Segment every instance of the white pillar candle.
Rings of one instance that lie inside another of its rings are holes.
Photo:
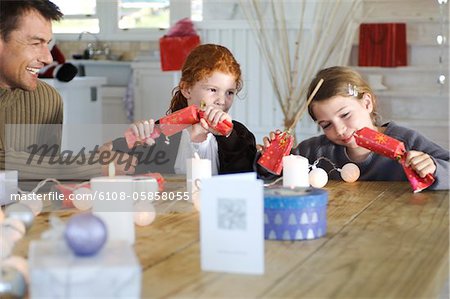
[[[152,201],[155,197],[159,189],[159,187],[156,179],[151,177],[145,176],[133,176],[134,190],[134,200],[137,201],[145,200]]]
[[[290,155],[283,157],[283,187],[309,187],[308,160],[304,157],[296,155]]]
[[[18,190],[18,171],[16,170],[7,170],[5,171],[0,171],[0,205],[3,205],[13,203],[11,196],[13,194],[17,194]]]
[[[196,183],[196,179],[201,179],[210,178],[212,175],[211,164],[211,160],[207,159],[201,159],[196,152],[193,159],[187,159],[187,171],[186,175],[187,183],[187,190],[192,199],[192,194],[198,194],[199,192],[198,187],[198,183]]]
[[[97,177],[90,180],[92,195],[94,200],[93,207],[93,213],[99,217],[104,221],[108,231],[108,241],[121,240],[127,241],[131,246],[135,241],[135,233],[133,209],[134,199],[133,201],[134,184],[132,177],[124,176],[113,176],[111,175],[106,177]]]

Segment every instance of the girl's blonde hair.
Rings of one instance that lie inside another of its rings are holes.
[[[236,88],[238,92],[242,89],[243,84],[242,82],[240,66],[230,51],[225,47],[213,44],[205,44],[194,48],[188,56],[183,66],[179,86],[175,87],[173,91],[173,95],[167,115],[188,106],[187,99],[181,94],[181,89],[190,88],[197,82],[206,78],[216,71],[222,72],[234,76],[236,81]]]
[[[361,100],[366,92],[372,96],[373,110],[371,114],[372,121],[376,126],[380,121],[380,117],[377,112],[377,107],[376,98],[371,88],[358,72],[349,67],[341,66],[336,66],[328,68],[320,70],[310,84],[308,89],[307,98],[309,97],[319,81],[322,77],[325,80],[308,106],[308,111],[313,120],[316,121],[316,118],[311,107],[317,102],[324,101],[336,96],[351,97],[355,97]]]

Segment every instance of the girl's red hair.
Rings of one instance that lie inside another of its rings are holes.
[[[187,107],[187,99],[181,94],[181,89],[190,88],[197,82],[206,78],[212,75],[212,73],[217,71],[234,76],[236,81],[236,88],[238,92],[242,89],[242,83],[240,66],[232,54],[227,48],[220,45],[210,44],[204,44],[194,48],[188,56],[182,68],[182,72],[179,85],[173,91],[173,95],[168,112],[168,114],[181,109]]]

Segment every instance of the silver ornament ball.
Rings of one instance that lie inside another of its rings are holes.
[[[22,274],[16,269],[12,267],[8,266],[2,266],[0,270],[0,298],[23,298],[26,293],[26,283],[24,278]]]
[[[0,226],[2,237],[13,245],[19,240],[25,236],[26,230],[25,224],[21,221],[17,219],[11,218],[7,218],[2,222]]]
[[[6,218],[10,218],[17,219],[23,222],[28,230],[31,226],[34,220],[34,214],[31,208],[24,204],[20,203],[15,203],[6,207],[5,212],[5,214]]]

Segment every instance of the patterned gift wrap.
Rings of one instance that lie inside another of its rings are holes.
[[[161,133],[168,137],[173,135],[194,124],[198,123],[200,120],[198,114],[198,109],[195,105],[191,105],[161,118],[155,122],[154,132],[150,136],[150,138],[155,139],[159,137]],[[130,127],[124,134],[127,144],[130,149],[134,147],[137,142],[143,142],[145,141],[134,135],[133,131]]]
[[[365,127],[355,132],[354,136],[356,143],[360,146],[368,149],[376,153],[399,161],[403,168],[406,176],[414,192],[419,192],[427,188],[433,184],[435,180],[432,174],[428,174],[423,178],[418,175],[411,167],[405,165],[406,159],[406,149],[404,143],[398,140],[379,132],[366,127]]]
[[[395,159],[400,160],[406,152],[405,148],[404,143],[389,136],[379,132],[366,127],[363,128],[355,132],[354,136],[356,143],[360,146],[368,149],[380,155],[386,156],[391,159]]]
[[[278,187],[265,190],[264,199],[264,215],[265,239],[270,240],[302,240],[319,238],[326,234],[326,210],[328,199],[328,192],[322,189],[310,188],[288,188]]]
[[[168,137],[173,135],[177,133],[190,126],[199,122],[198,109],[195,105],[192,105],[176,111],[160,119],[159,118],[160,129],[163,134]]]
[[[292,148],[294,140],[293,136],[286,132],[284,132],[275,134],[275,139],[271,142],[270,146],[264,151],[263,155],[259,158],[257,163],[268,171],[274,174],[279,175],[281,174],[283,167],[282,161],[283,157],[289,155]]]

